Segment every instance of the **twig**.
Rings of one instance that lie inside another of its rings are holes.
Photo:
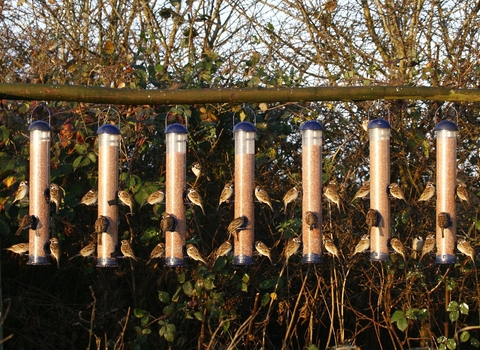
[[[290,322],[286,330],[285,335],[282,346],[282,349],[286,349],[288,348],[287,343],[293,324],[295,318],[295,314],[299,304],[301,297],[302,299],[303,291],[304,291],[307,279],[310,269],[310,264],[308,267],[307,273],[303,281],[302,286],[299,292],[291,317]]]

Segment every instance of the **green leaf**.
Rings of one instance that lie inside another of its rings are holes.
[[[406,318],[403,318],[397,321],[397,328],[403,332],[408,326],[408,322]]]
[[[468,315],[469,311],[469,307],[468,304],[464,303],[462,303],[459,305],[459,309],[462,314]]]
[[[470,333],[467,331],[465,331],[460,334],[460,341],[463,342],[467,342],[470,338]]]
[[[402,331],[406,331],[405,330],[408,326],[408,322],[404,315],[403,311],[402,310],[398,310],[396,311],[395,311],[391,318],[391,322],[396,322],[397,326],[398,329]]]
[[[404,314],[402,310],[396,310],[391,317],[391,322],[396,322],[402,318],[404,318]]]
[[[215,285],[212,280],[208,279],[204,279],[203,282],[203,284],[206,290],[211,290],[215,288]]]
[[[136,308],[135,310],[134,308],[134,313],[135,317],[140,318],[145,317],[143,316],[148,316],[149,314],[149,312],[148,311]]]
[[[480,347],[480,343],[478,339],[472,337],[470,343],[473,346],[477,348],[479,348]]]
[[[144,327],[149,323],[149,319],[150,319],[148,315],[146,315],[141,318],[141,322],[140,323],[142,327]]]
[[[269,293],[265,293],[263,297],[262,298],[262,306],[264,307],[270,303],[270,295]]]
[[[193,293],[193,287],[191,282],[190,281],[186,281],[182,286],[182,288],[185,294],[189,297],[191,297]]]
[[[447,339],[446,345],[449,350],[453,350],[456,349],[456,345],[457,345],[455,341],[456,340],[449,338],[451,339]]]
[[[182,272],[178,273],[177,277],[177,281],[181,284],[185,283],[185,274],[182,270]]]
[[[79,156],[74,160],[72,165],[74,170],[76,170],[80,164],[83,159],[83,156]]]
[[[244,283],[248,283],[250,278],[249,279],[249,275],[245,273],[242,278],[242,280]]]
[[[449,316],[449,318],[452,323],[458,320],[459,316],[459,314],[460,314],[458,310],[453,310],[455,311],[450,311]]]
[[[456,311],[458,308],[458,302],[454,301],[451,301],[447,307],[447,311],[451,312],[452,311]]]
[[[168,293],[169,292],[162,291],[158,291],[158,295],[159,299],[162,303],[169,303],[170,301],[170,297]]]
[[[310,350],[318,350],[318,347],[316,345],[312,344],[310,345],[309,345],[307,349]]]
[[[163,312],[164,315],[168,315],[172,314],[175,310],[173,306],[172,305],[168,305],[164,307]]]
[[[194,313],[195,318],[200,321],[203,321],[203,313],[199,311],[198,311]]]

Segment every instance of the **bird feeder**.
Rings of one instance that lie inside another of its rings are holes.
[[[105,232],[99,232],[97,242],[97,267],[116,267],[116,256],[118,240],[118,207],[117,198],[119,169],[118,168],[119,161],[120,131],[115,125],[107,124],[102,126],[97,130],[99,151],[98,164],[98,217],[103,216],[108,220],[108,225]]]
[[[302,136],[302,186],[303,190],[302,213],[302,230],[303,252],[302,263],[318,263],[322,262],[322,239],[321,235],[322,207],[321,195],[322,191],[322,145],[323,127],[318,121],[312,120],[302,124],[300,128]],[[307,220],[306,216],[308,212],[315,214],[316,223],[314,228],[306,224]]]
[[[443,121],[438,123],[435,129],[436,135],[436,167],[437,194],[436,207],[436,216],[438,221],[438,213],[446,213],[449,217],[449,223],[446,228],[440,227],[437,221],[436,230],[436,244],[437,248],[436,263],[441,264],[451,264],[455,262],[456,223],[457,221],[456,214],[455,191],[456,185],[457,153],[456,155],[457,144],[458,128],[456,124],[450,121]]]
[[[165,265],[170,267],[185,266],[183,252],[183,248],[185,244],[186,226],[186,211],[184,199],[184,195],[186,188],[186,166],[187,130],[185,126],[181,124],[176,123],[169,126],[165,129],[166,143],[166,213],[172,214],[176,221],[175,231],[167,231],[165,234]]]
[[[254,200],[253,198],[255,186],[254,177],[255,179],[255,154],[254,156],[255,145],[256,127],[250,122],[244,121],[236,124],[233,130],[235,143],[235,190],[234,217],[237,218],[243,216],[247,219],[247,223],[244,229],[238,231],[237,236],[234,242],[234,265],[248,265],[253,263],[254,227]]]
[[[370,234],[370,241],[371,261],[384,261],[388,260],[390,255],[388,246],[390,235],[390,206],[387,187],[388,188],[390,180],[390,137],[391,125],[385,120],[381,119],[371,120],[368,126],[369,131],[370,157],[370,208],[376,210],[379,216],[378,225],[372,228]]]
[[[29,180],[30,184],[29,193],[29,215],[35,216],[36,222],[35,229],[30,228],[29,233],[29,265],[47,265],[47,260],[46,253],[44,249],[49,240],[50,207],[47,199],[50,183],[50,150],[51,128],[49,124],[43,121],[35,121],[29,126],[30,136],[30,176]]]

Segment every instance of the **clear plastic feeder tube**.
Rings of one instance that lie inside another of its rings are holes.
[[[187,139],[188,133],[186,127],[181,124],[176,123],[167,127],[165,131],[166,141],[166,213],[172,214],[176,221],[175,231],[170,231],[166,232],[165,243],[165,265],[171,267],[181,266],[185,265],[183,252],[183,248],[185,244],[186,230],[186,209],[184,199],[184,195],[186,188],[186,161]]]
[[[235,218],[243,216],[247,218],[248,222],[244,230],[240,230],[237,234],[237,237],[234,242],[234,265],[248,265],[253,263],[254,227],[254,209],[255,165],[255,144],[256,128],[251,122],[240,122],[234,126],[235,154],[235,170],[234,179],[235,189],[234,216]]]
[[[100,127],[97,132],[98,136],[99,157],[98,158],[98,217],[105,216],[108,221],[108,226],[106,232],[98,233],[97,244],[97,267],[116,267],[116,254],[118,242],[118,214],[117,193],[118,189],[119,163],[120,130],[115,125],[107,124]]]
[[[49,191],[50,181],[50,150],[51,128],[49,124],[43,121],[35,121],[29,126],[30,136],[30,156],[29,195],[29,215],[34,215],[37,221],[35,229],[29,229],[29,265],[46,265],[48,262],[44,248],[49,239],[50,207],[45,198],[45,190]]]
[[[438,214],[443,212],[448,214],[450,221],[448,228],[442,229],[437,222],[436,229],[436,245],[437,249],[436,262],[439,264],[451,264],[455,262],[456,227],[457,223],[455,195],[456,184],[457,154],[457,144],[458,128],[456,124],[450,121],[443,121],[438,123],[435,129],[436,133],[436,167],[436,191],[437,195],[436,206],[436,217],[438,221]]]
[[[302,124],[300,128],[302,136],[302,188],[303,192],[302,209],[302,234],[303,250],[302,263],[318,263],[322,262],[322,239],[321,235],[322,219],[322,148],[323,126],[317,121],[312,120]],[[316,217],[317,224],[315,228],[310,229],[306,222],[306,212],[312,212]]]
[[[390,226],[390,203],[388,195],[388,188],[390,181],[390,133],[391,129],[390,124],[385,120],[381,119],[377,119],[370,122],[368,126],[369,132],[370,158],[370,208],[377,210],[379,216],[378,227],[372,227],[370,241],[371,261],[384,261],[388,260],[390,256],[389,252]]]

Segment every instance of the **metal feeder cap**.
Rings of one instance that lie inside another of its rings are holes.
[[[188,133],[187,129],[184,125],[177,123],[175,123],[170,125],[166,128],[164,133],[167,134],[171,133],[182,134],[186,134]]]
[[[368,125],[368,129],[375,129],[377,128],[390,129],[391,127],[389,123],[389,122],[384,119],[376,119],[371,121],[370,121]]]
[[[240,122],[236,124],[233,130],[233,132],[241,131],[250,132],[256,132],[256,127],[252,123],[245,121],[244,122]]]
[[[47,131],[51,131],[51,127],[50,126],[47,122],[43,121],[34,121],[36,122],[32,122],[28,129],[30,131],[34,130]]]
[[[120,130],[114,125],[110,124],[106,124],[102,126],[97,130],[97,134],[120,134]]]
[[[305,121],[300,127],[300,130],[324,130],[323,125],[319,122],[315,120]]]
[[[442,121],[436,125],[435,130],[436,131],[444,130],[451,131],[458,131],[458,126],[454,122],[447,120],[443,121]]]

